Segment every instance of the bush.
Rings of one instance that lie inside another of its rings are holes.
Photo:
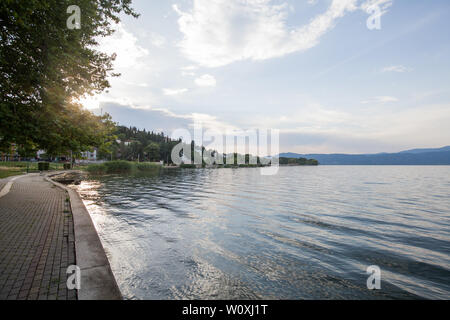
[[[69,163],[65,163],[63,164],[64,170],[70,170],[71,168],[71,164]]]
[[[137,163],[136,166],[139,171],[147,171],[158,170],[161,166],[157,164],[148,162],[140,162],[142,163]]]
[[[180,164],[180,168],[196,168],[196,165],[194,164]]]
[[[137,171],[147,172],[152,171],[158,171],[161,167],[160,165],[153,163],[145,162],[139,163],[121,160],[118,161],[114,161],[106,162],[102,164],[92,164],[87,167],[86,170],[91,173],[96,174],[102,174],[109,173],[107,174],[122,173],[133,173]]]
[[[132,163],[127,161],[121,160],[117,160],[119,161],[112,161],[103,163],[106,167],[106,172],[109,173],[125,173],[130,172],[132,171],[134,167]]]
[[[47,162],[39,162],[38,165],[38,170],[41,171],[48,171],[49,169],[50,164]]]
[[[106,166],[103,164],[91,164],[85,169],[89,172],[95,174],[102,174],[106,173]]]

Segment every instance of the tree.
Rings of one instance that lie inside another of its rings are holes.
[[[191,159],[191,164],[194,164],[195,162],[195,143],[192,139],[191,144],[191,157],[190,161]]]
[[[133,141],[127,146],[126,146],[124,154],[124,158],[127,160],[132,160],[132,161],[136,160],[140,160],[142,155],[143,155],[143,147],[141,142],[139,141]]]
[[[0,99],[0,150],[12,143],[25,146],[31,145],[57,153],[70,148],[76,150],[93,142],[103,144],[97,139],[92,139],[92,134],[78,135],[82,132],[72,126],[63,128],[73,120],[89,119],[90,125],[97,121],[96,129],[105,119],[95,118],[80,110],[73,102],[80,97],[100,92],[109,87],[108,76],[118,76],[112,72],[115,55],[110,56],[95,49],[98,37],[104,37],[112,34],[111,22],[119,22],[119,14],[123,13],[137,17],[131,6],[131,0],[106,1],[102,0],[77,0],[77,5],[81,8],[82,20],[80,29],[70,30],[66,25],[68,6],[74,3],[68,0],[2,0],[0,4]],[[70,115],[75,111],[78,115]]]
[[[68,104],[57,120],[53,122],[52,127],[48,128],[53,139],[46,144],[46,150],[48,154],[55,156],[59,154],[63,154],[69,151],[75,155],[79,155],[84,151],[90,150],[94,147],[98,147],[100,151],[105,152],[109,147],[114,137],[115,124],[111,121],[111,117],[107,114],[100,116],[96,116],[84,109],[78,104]]]
[[[251,160],[251,158],[252,158],[250,154],[245,154],[245,164],[250,164]]]
[[[160,159],[160,147],[157,143],[151,142],[144,148],[144,151],[147,155],[150,161],[159,161]]]

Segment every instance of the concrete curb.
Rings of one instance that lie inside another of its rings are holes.
[[[67,191],[69,195],[74,224],[76,260],[77,265],[81,270],[81,287],[78,291],[78,300],[122,300],[123,298],[113,274],[107,257],[89,213],[84,205],[80,196],[76,191],[50,179],[49,175],[46,175],[45,180]]]

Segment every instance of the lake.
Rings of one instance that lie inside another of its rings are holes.
[[[140,176],[107,175],[83,181],[78,189],[97,229],[119,286],[125,299],[450,299],[450,166],[319,166],[315,167],[281,167],[275,176],[261,176],[259,169],[248,168],[232,169],[170,169],[154,175]],[[381,269],[381,290],[368,290],[366,268],[374,264]]]

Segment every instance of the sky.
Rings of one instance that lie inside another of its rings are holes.
[[[101,40],[99,50],[117,54],[114,70],[122,75],[110,80],[111,86],[107,92],[81,100],[83,105],[95,113],[108,112],[119,124],[171,134],[176,129],[189,128],[199,120],[206,129],[224,130],[230,128],[243,130],[268,128],[280,130],[280,152],[315,153],[365,153],[394,152],[414,148],[450,146],[450,1],[444,0],[184,0],[164,1],[133,0],[133,7],[141,16],[137,19],[124,15],[113,36]]]

